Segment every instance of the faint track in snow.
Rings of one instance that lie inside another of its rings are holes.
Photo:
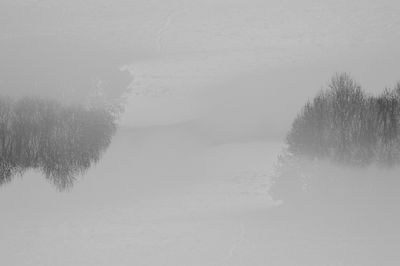
[[[233,258],[234,255],[236,251],[244,240],[245,236],[245,227],[242,221],[239,225],[240,226],[240,230],[239,235],[235,242],[232,245],[228,252],[227,256],[224,258],[223,263],[227,265],[228,261]]]
[[[169,29],[174,17],[178,16],[180,14],[184,12],[182,11],[172,11],[166,16],[165,21],[158,31],[157,36],[158,52],[160,53],[162,52],[163,44],[163,38],[165,34],[168,30]]]

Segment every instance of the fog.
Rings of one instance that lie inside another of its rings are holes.
[[[399,221],[397,169],[385,170],[373,167],[366,169],[345,169],[327,164],[312,166],[303,165],[304,174],[314,175],[317,189],[301,198],[295,193],[269,196],[268,191],[277,154],[281,151],[282,145],[274,142],[246,142],[214,145],[200,140],[179,127],[171,127],[133,131],[120,129],[111,146],[99,164],[93,168],[67,193],[58,192],[36,172],[27,173],[1,189],[1,209],[4,215],[1,222],[2,250],[8,251],[3,258],[12,265],[70,265],[105,265],[112,263],[127,265],[131,263],[149,265],[186,265],[192,263],[196,265],[242,265],[248,262],[258,266],[267,261],[274,265],[302,265],[332,263],[343,265],[375,265],[382,262],[392,265],[396,264],[399,234],[397,227]]]
[[[2,7],[1,55],[2,91],[10,94],[38,93],[64,98],[80,99],[101,92],[111,97],[126,96],[129,102],[123,121],[128,126],[173,123],[204,115],[215,95],[222,100],[241,101],[228,93],[231,89],[238,90],[243,94],[254,89],[259,91],[265,99],[264,109],[256,113],[271,113],[274,109],[284,121],[279,125],[282,132],[286,130],[294,114],[307,98],[321,88],[333,73],[345,71],[351,73],[367,90],[376,91],[392,85],[397,81],[396,65],[399,54],[397,47],[400,37],[398,33],[398,4],[394,1],[375,2],[355,1],[348,3],[344,1],[307,1],[301,4],[294,1],[238,1],[228,3],[224,1],[139,1],[131,2],[122,0],[117,2],[100,1],[95,5],[89,1],[76,1],[65,3],[49,1],[2,1]],[[198,97],[204,90],[213,92],[206,97]],[[123,95],[130,82],[131,96]],[[118,71],[125,66],[126,71]]]
[[[0,4],[0,95],[16,100],[26,96],[55,100],[63,106],[79,104],[85,109],[98,102],[120,107],[116,133],[98,161],[86,169],[66,191],[59,191],[34,165],[0,188],[0,256],[6,265],[353,265],[397,265],[400,240],[398,201],[398,167],[387,169],[374,165],[352,168],[321,160],[309,161],[285,169],[291,174],[286,180],[280,171],[278,157],[287,151],[286,136],[301,108],[321,90],[328,88],[331,77],[336,73],[348,72],[360,85],[365,92],[376,95],[399,82],[398,66],[400,37],[400,4],[396,1],[317,1],[201,0],[69,1],[29,0],[3,0]]]

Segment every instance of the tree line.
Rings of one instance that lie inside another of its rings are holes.
[[[33,97],[26,97],[15,100],[8,97],[0,96],[0,185],[9,182],[15,175],[22,174],[28,169],[38,169],[59,189],[66,189],[72,185],[77,176],[85,172],[91,165],[99,160],[103,152],[107,149],[116,130],[117,111],[112,107],[102,104],[94,104],[86,106],[80,105],[66,105],[56,101]]]
[[[392,166],[400,163],[400,82],[393,89],[386,89],[378,95],[370,95],[364,92],[359,84],[348,73],[342,73],[334,76],[331,80],[328,89],[320,92],[314,99],[307,102],[293,123],[292,127],[287,136],[288,151],[293,155],[307,157],[313,159],[327,159],[342,163],[356,165],[368,165],[374,163],[387,166]]]

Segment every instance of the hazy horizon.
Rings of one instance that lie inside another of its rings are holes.
[[[293,174],[287,179],[279,165],[288,153],[285,138],[305,103],[327,87],[336,73],[347,73],[360,84],[365,93],[376,95],[400,81],[398,67],[400,56],[400,2],[396,0],[122,0],[0,0],[0,108],[0,166],[5,182],[0,188],[0,255],[2,264],[12,266],[37,265],[44,266],[173,265],[302,266],[323,265],[354,266],[399,265],[400,242],[397,167],[388,169],[375,166],[349,167],[318,160],[302,164],[298,157],[290,157],[283,169]],[[328,108],[331,112],[327,123],[310,119],[293,139],[299,140],[301,151],[309,149],[301,140],[305,135],[310,146],[325,144],[323,151],[329,155],[340,148],[328,146],[364,130],[349,127],[345,134],[338,129],[333,118],[342,109]],[[386,137],[387,120],[397,134],[400,99],[392,95],[391,104],[383,105],[384,112],[367,112],[373,123],[374,148],[397,152],[400,137],[386,145]],[[347,153],[357,160],[366,149],[357,141]],[[125,107],[119,118],[108,109],[110,103]],[[54,181],[72,178],[71,186],[63,190]],[[17,99],[28,95],[27,101],[9,103],[7,96]],[[108,103],[97,109],[88,104],[95,101]],[[352,116],[352,126],[360,124],[358,117]],[[318,141],[306,131],[318,131]],[[36,96],[57,101],[37,101]],[[313,130],[323,123],[325,130]]]
[[[2,23],[0,53],[6,60],[1,63],[0,69],[4,77],[0,77],[2,92],[12,94],[37,93],[78,99],[101,91],[111,98],[124,96],[127,100],[126,111],[121,121],[123,125],[140,126],[175,123],[199,118],[217,120],[223,123],[235,119],[235,130],[246,125],[249,120],[264,121],[283,131],[287,130],[297,111],[305,101],[326,85],[335,72],[350,72],[368,91],[375,92],[394,85],[400,78],[396,69],[397,59],[400,55],[396,45],[400,42],[398,13],[400,6],[396,1],[351,1],[309,1],[302,3],[295,1],[233,1],[136,1],[132,2],[120,0],[112,3],[100,1],[93,5],[88,1],[71,1],[67,3],[48,1],[2,1],[3,20],[7,23]],[[280,113],[280,123],[272,118],[270,113]],[[57,71],[48,77],[49,70]],[[126,71],[118,73],[123,66]]]

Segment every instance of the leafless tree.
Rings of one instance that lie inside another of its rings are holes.
[[[293,123],[291,131],[287,134],[287,142],[289,146],[289,150],[292,154],[314,158],[328,158],[338,162],[363,165],[375,162],[388,165],[392,165],[400,162],[400,141],[399,137],[400,131],[399,127],[400,119],[400,83],[392,90],[387,89],[379,96],[368,95],[363,92],[360,85],[353,80],[347,73],[335,75],[332,79],[328,90],[321,92],[311,101],[307,102]]]
[[[11,180],[14,175],[18,173],[22,174],[27,169],[40,169],[48,179],[59,189],[64,189],[71,186],[77,175],[84,173],[91,165],[99,160],[102,154],[111,143],[111,139],[116,130],[116,123],[117,113],[109,106],[99,104],[90,106],[74,105],[64,105],[56,101],[32,97],[26,97],[15,101],[6,97],[0,97],[0,150],[1,154],[0,167],[0,183],[2,184]]]

